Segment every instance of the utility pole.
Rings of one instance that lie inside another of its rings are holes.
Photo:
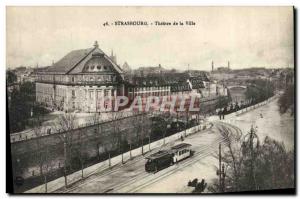
[[[144,122],[144,116],[142,113],[142,117],[141,115],[142,119],[141,123],[142,121],[141,126],[142,130],[141,128],[142,138],[142,155],[144,155],[144,150],[143,146],[144,148],[143,144],[144,145],[143,141],[144,137],[144,126],[143,128]]]
[[[186,110],[186,124],[185,133],[185,137],[187,137],[186,132],[188,127],[189,117],[188,110]]]
[[[219,143],[219,173],[218,171],[219,177],[219,188],[220,194],[222,191],[222,178],[221,174],[222,176],[221,167],[221,143]]]
[[[253,160],[254,162],[254,157],[253,146],[254,130],[253,126],[251,126],[250,135],[250,159],[251,157],[250,165],[250,169],[252,181],[251,184],[252,188],[255,188],[255,184],[254,169],[254,165]]]
[[[65,177],[64,175],[65,179],[65,187],[67,187],[67,147],[66,138],[66,134],[63,135],[64,141],[64,173]]]
[[[259,140],[257,134],[256,136],[256,131],[252,124],[250,132],[246,135],[245,134],[244,142],[245,147],[249,147],[248,149],[246,148],[246,155],[249,157],[247,158],[250,164],[250,176],[249,174],[250,186],[251,190],[255,190],[257,189],[255,175],[255,171],[254,173],[255,168],[255,164],[256,154],[255,149],[256,151],[259,145]],[[254,141],[255,139],[256,141],[256,142]]]

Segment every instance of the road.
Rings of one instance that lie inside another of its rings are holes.
[[[252,125],[257,128],[257,134],[262,142],[265,137],[268,136],[280,142],[284,143],[287,150],[294,150],[294,144],[294,117],[289,114],[291,113],[279,114],[278,99],[280,98],[276,98],[264,106],[262,106],[257,108],[249,112],[244,113],[236,117],[235,118],[231,124],[237,126],[244,131],[242,133],[248,133]]]
[[[169,176],[180,174],[184,170],[192,166],[196,163],[208,163],[206,159],[213,156],[218,148],[218,145],[222,140],[218,131],[221,128],[229,128],[232,133],[240,133],[239,129],[228,124],[216,122],[211,129],[197,133],[185,138],[184,142],[192,144],[192,148],[195,152],[194,156],[191,157],[154,174],[145,172],[144,166],[146,161],[143,156],[139,156],[123,165],[119,165],[109,170],[93,175],[86,179],[76,183],[67,189],[63,188],[55,192],[72,193],[133,193],[144,192],[144,189],[164,179]],[[163,186],[163,190],[158,188],[156,192],[165,192],[171,190]],[[166,148],[179,143],[182,141],[177,141],[164,146]],[[188,179],[180,179],[181,183],[187,184]],[[207,175],[208,173],[216,175],[213,169],[212,172],[202,172]],[[154,150],[150,152],[153,153],[159,149]],[[152,189],[150,193],[154,193]],[[213,163],[213,161],[209,163]]]

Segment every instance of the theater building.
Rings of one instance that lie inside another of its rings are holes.
[[[92,48],[76,50],[70,52],[57,62],[50,66],[45,70],[37,73],[36,82],[36,100],[37,102],[54,110],[86,112],[99,112],[100,110],[102,101],[105,96],[111,96],[113,100],[117,96],[124,96],[124,77],[122,69],[115,63],[114,58],[108,56],[100,49],[96,41]],[[104,103],[104,107],[108,106]]]

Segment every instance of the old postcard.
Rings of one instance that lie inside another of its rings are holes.
[[[295,100],[294,29],[294,8],[290,6],[282,7],[105,7],[98,6],[86,7],[41,6],[37,7],[7,6],[6,12],[6,93],[8,124],[7,129],[9,158],[7,178],[11,179],[12,193],[30,193],[133,194],[205,194],[228,193],[276,193],[295,193]]]

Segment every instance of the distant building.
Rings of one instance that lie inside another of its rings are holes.
[[[132,71],[132,70],[127,62],[125,62],[122,67],[122,68],[125,73],[131,73]]]
[[[141,67],[136,70],[135,69],[135,74],[137,75],[146,76],[150,74],[160,74],[166,71],[166,69],[164,69],[161,65],[160,63],[158,66],[154,67]]]

